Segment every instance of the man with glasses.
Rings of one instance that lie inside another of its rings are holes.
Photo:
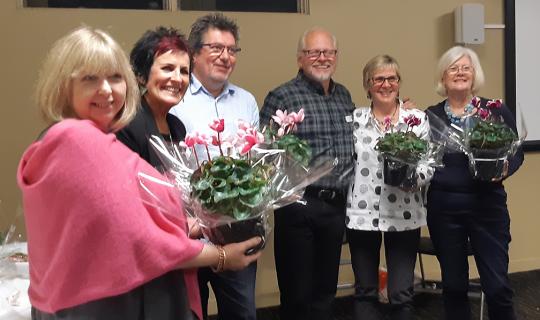
[[[242,120],[254,126],[258,126],[259,122],[258,106],[253,95],[247,91],[227,81],[235,67],[237,57],[241,49],[238,45],[238,27],[235,22],[219,13],[202,16],[196,20],[192,26],[188,40],[193,51],[190,85],[181,103],[171,109],[171,113],[178,117],[185,125],[187,133],[196,131],[210,135],[212,132],[208,124],[216,118],[224,119],[225,125],[222,137],[235,134],[237,130],[238,120]],[[256,320],[255,291],[255,285],[257,264],[254,263],[242,271],[214,273],[210,268],[199,268],[199,282],[204,318],[207,319],[207,308],[209,292],[208,281],[211,285],[217,300],[218,312],[218,319],[231,320],[241,319],[250,320]],[[201,161],[208,159],[204,147],[196,150]],[[219,148],[209,145],[211,157],[219,156]]]
[[[273,90],[266,96],[261,113],[261,123],[266,124],[277,109],[297,112],[302,107],[305,111],[305,119],[296,132],[299,137],[308,141],[312,149],[314,158],[338,159],[338,164],[330,174],[307,187],[304,196],[306,204],[295,203],[275,211],[275,221],[274,240],[276,268],[280,293],[280,319],[332,319],[332,304],[336,291],[342,242],[345,225],[346,192],[351,176],[350,172],[353,167],[353,135],[352,115],[354,108],[350,93],[344,86],[333,81],[332,76],[335,72],[338,56],[337,42],[335,36],[322,28],[313,28],[306,31],[299,40],[297,54],[299,71],[296,77]]]

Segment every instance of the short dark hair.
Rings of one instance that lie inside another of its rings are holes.
[[[202,41],[203,36],[210,28],[214,28],[223,31],[228,31],[234,36],[235,42],[239,42],[239,28],[235,22],[231,19],[227,17],[220,13],[212,13],[199,18],[192,24],[191,29],[189,36],[189,43],[194,53],[199,52],[202,47]]]
[[[191,51],[184,35],[177,29],[170,27],[168,28],[161,26],[153,30],[147,30],[136,43],[130,53],[130,61],[135,75],[140,83],[145,84],[148,79],[150,70],[156,57],[171,50],[174,51],[187,52],[191,60]]]

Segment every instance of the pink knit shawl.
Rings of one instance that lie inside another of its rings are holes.
[[[30,269],[30,281],[29,295],[32,305],[41,310],[50,313],[101,298],[122,294],[178,267],[182,262],[192,259],[201,252],[203,246],[201,242],[189,239],[186,232],[186,221],[177,195],[170,188],[155,183],[149,185],[156,198],[150,197],[140,186],[138,176],[140,172],[165,180],[156,170],[117,140],[113,134],[104,134],[89,120],[65,120],[50,128],[43,139],[32,144],[25,152],[19,165],[17,177],[22,192],[25,218],[27,228]],[[200,303],[194,270],[188,270],[191,277],[186,279],[192,308],[200,315]]]

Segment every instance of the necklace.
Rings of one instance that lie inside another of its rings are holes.
[[[450,106],[448,102],[448,99],[445,101],[444,110],[449,120],[453,123],[457,125],[460,125],[464,118],[471,113],[474,109],[474,107],[471,102],[474,100],[474,96],[473,99],[465,106],[463,114],[459,115],[454,114],[450,108]]]

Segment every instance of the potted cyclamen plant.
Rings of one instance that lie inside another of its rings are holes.
[[[489,181],[495,178],[500,178],[504,170],[504,163],[511,151],[513,145],[518,139],[516,133],[504,123],[501,117],[493,114],[492,110],[500,109],[502,105],[502,99],[488,100],[484,109],[480,105],[480,98],[474,97],[472,103],[477,109],[476,115],[468,120],[465,125],[465,141],[470,151],[469,156],[471,172],[475,178],[485,181]]]
[[[405,131],[395,130],[390,117],[385,117],[384,121],[385,131],[385,135],[378,139],[375,149],[381,153],[384,159],[383,168],[383,180],[385,184],[410,188],[415,186],[416,168],[419,161],[428,151],[428,142],[415,134],[412,130],[412,128],[421,124],[421,120],[412,114],[404,119],[407,126]]]
[[[294,134],[297,129],[297,125],[304,120],[304,110],[301,109],[297,112],[292,112],[277,110],[275,115],[273,115],[268,126],[263,129],[265,140],[265,148],[271,149],[284,150],[284,155],[282,158],[283,164],[280,166],[283,170],[282,174],[287,175],[287,180],[289,184],[294,184],[306,178],[307,167],[312,159],[312,152],[308,143]]]
[[[265,131],[265,139],[273,148],[286,150],[285,151],[288,157],[304,166],[308,165],[312,155],[310,146],[306,141],[299,138],[293,133],[297,128],[297,124],[301,123],[304,119],[304,111],[302,107],[298,113],[294,112],[288,113],[287,111],[277,110],[275,115],[273,115],[269,125]],[[278,124],[277,131],[274,127],[274,124]]]
[[[303,109],[297,113],[277,112],[274,120],[279,126],[277,130],[272,129],[264,135],[248,124],[240,121],[235,135],[222,138],[225,127],[223,119],[217,119],[208,125],[215,132],[211,135],[200,134],[196,132],[186,135],[185,140],[178,145],[168,143],[158,136],[152,136],[149,141],[151,146],[162,162],[167,181],[162,182],[180,190],[178,195],[183,203],[186,211],[198,220],[205,238],[213,243],[222,245],[245,240],[255,236],[261,236],[263,240],[258,248],[250,249],[249,253],[262,248],[269,229],[267,218],[272,210],[295,202],[301,199],[306,186],[332,171],[335,165],[335,159],[323,159],[314,163],[310,161],[311,150],[306,142],[290,135],[304,118]],[[201,154],[195,151],[196,145],[204,145],[209,160],[200,161]],[[212,159],[208,149],[209,144],[218,147],[220,155]],[[145,184],[147,178],[142,176],[141,185]],[[151,193],[151,188],[145,186],[144,190]]]
[[[228,243],[240,242],[255,236],[261,236],[264,241],[266,234],[266,216],[256,208],[263,207],[268,198],[268,176],[272,168],[270,166],[259,163],[252,163],[249,152],[253,146],[263,142],[264,138],[262,134],[245,122],[240,122],[238,131],[234,141],[223,142],[220,135],[224,129],[224,122],[222,118],[214,121],[208,126],[217,133],[211,137],[199,133],[188,134],[184,142],[184,147],[193,148],[193,154],[197,157],[194,147],[196,143],[206,146],[207,153],[209,143],[219,147],[220,155],[199,165],[199,161],[196,157],[198,168],[192,175],[190,181],[192,196],[196,199],[194,208],[200,221],[203,233],[208,240],[215,244],[224,245]],[[224,155],[222,147],[224,145],[239,147],[240,159]],[[255,251],[265,246],[263,241]],[[258,212],[254,216],[253,212]]]

